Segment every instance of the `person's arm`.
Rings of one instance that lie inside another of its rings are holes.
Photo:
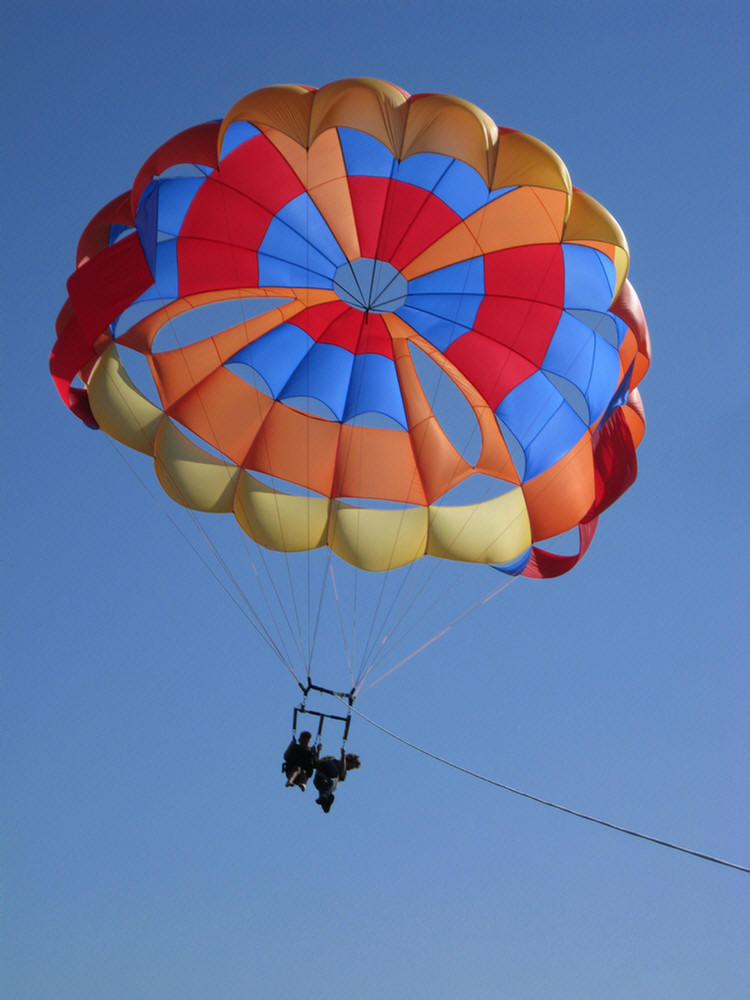
[[[344,782],[346,775],[347,771],[346,766],[346,759],[345,750],[342,746],[341,757],[339,763],[339,780]]]

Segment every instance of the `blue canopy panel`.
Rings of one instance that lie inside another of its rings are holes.
[[[224,134],[219,157],[220,161],[224,159],[242,144],[260,134],[260,130],[249,122],[237,121],[229,125]]]
[[[389,178],[393,175],[397,162],[390,150],[377,139],[363,132],[349,128],[339,127],[337,131],[346,169],[348,176],[360,176]]]
[[[407,157],[401,162],[396,160],[390,150],[374,137],[350,128],[341,127],[337,130],[348,175],[389,178],[413,185],[435,195],[462,218],[468,217],[489,202],[515,188],[511,187],[489,191],[486,182],[476,170],[462,161],[438,153],[420,153]]]
[[[354,357],[349,351],[336,345],[316,343],[306,335],[309,349],[278,394],[278,399],[288,399],[296,397],[306,397],[320,400],[328,407],[340,422],[343,418],[351,376]]]
[[[334,275],[346,259],[320,213],[307,193],[303,193],[285,205],[275,216],[270,223],[258,251],[259,286],[332,288]]]
[[[407,292],[407,304],[411,295],[422,295],[440,293],[448,293],[452,295],[476,295],[483,296],[485,292],[484,261],[482,257],[477,257],[448,265],[413,279],[409,282]]]
[[[405,305],[397,311],[397,315],[412,327],[417,333],[443,353],[445,353],[451,344],[469,331],[471,327],[462,326],[451,320]]]
[[[258,252],[257,256],[258,268],[258,287],[308,288],[333,289],[333,275],[329,273],[322,273],[304,265],[294,263]]]
[[[566,379],[580,390],[587,404],[589,425],[595,423],[609,405],[620,375],[620,365],[618,351],[602,338],[598,336],[584,323],[563,311],[540,369]]]
[[[181,178],[169,178],[158,181],[158,215],[157,228],[159,232],[174,235],[179,234],[186,215],[195,197],[207,178],[189,177]]]
[[[397,311],[397,315],[412,326],[417,332],[444,354],[453,342],[473,327],[477,312],[484,296],[473,294],[451,294],[427,293],[423,294],[410,294],[405,305]]]
[[[600,251],[593,248],[571,244],[562,244],[565,278],[564,309],[583,309],[606,312],[611,304],[614,296],[616,284],[616,273],[614,265],[610,258]]]
[[[496,564],[490,567],[491,568],[508,575],[515,576],[521,575],[526,567],[531,556],[532,550],[530,546],[523,554],[516,559],[502,564]]]
[[[349,350],[332,344],[318,343],[303,330],[291,323],[283,323],[233,356],[228,363],[243,363],[253,367],[267,383],[274,398],[281,400],[299,397],[316,398],[326,405],[338,420],[344,422],[368,412],[382,413],[406,429],[407,423],[394,361],[381,354],[370,353],[354,355]]]
[[[482,258],[472,258],[426,274],[409,282],[406,300],[403,306],[397,310],[397,315],[440,351],[445,353],[452,343],[473,327],[484,293],[484,264]]]
[[[451,159],[443,155],[430,153],[421,153],[408,157],[398,164],[394,177],[400,181],[409,183],[433,194],[464,220],[489,202],[493,201],[514,188],[509,187],[489,192],[486,182],[476,170],[462,161]]]
[[[120,224],[114,224],[110,226],[108,240],[110,246],[116,242],[119,238],[122,235],[133,231],[133,227],[128,225]]]
[[[522,382],[509,393],[496,409],[496,415],[509,429],[518,441],[524,452],[526,461],[524,476],[524,482],[542,473],[567,453],[587,431],[587,426],[542,371],[537,371]]]
[[[381,354],[366,353],[355,355],[343,418],[344,422],[349,421],[362,414],[374,412],[380,413],[392,419],[406,430],[407,421],[395,365],[393,360]]]
[[[171,238],[157,243],[155,249],[155,261],[152,271],[155,279],[154,285],[140,296],[137,302],[146,301],[154,298],[175,299],[179,298],[179,278],[177,256],[177,238]]]
[[[618,316],[609,311],[597,311],[586,309],[568,309],[567,312],[590,328],[595,334],[619,349],[622,344],[628,329],[627,323]]]
[[[158,232],[158,204],[159,188],[158,181],[151,181],[144,191],[140,198],[134,221],[139,240],[152,275],[156,275],[156,252]]]
[[[269,225],[259,250],[277,258],[332,276],[338,267],[345,263],[346,258],[318,209],[306,191],[286,203],[275,215]]]
[[[631,390],[631,383],[634,367],[633,361],[624,375],[607,409],[604,413],[602,419],[602,424],[606,422],[614,410],[621,406],[626,404]]]
[[[311,338],[300,328],[288,323],[283,323],[240,350],[226,363],[242,363],[254,368],[267,384],[273,397],[277,398],[295,370],[310,349],[312,342]]]
[[[442,154],[428,153],[419,153],[408,157],[396,165],[394,176],[400,181],[421,188],[427,192],[434,192],[446,176],[448,172],[456,161]],[[449,199],[443,196],[443,200],[459,214],[462,214],[456,206],[450,203]],[[479,178],[484,190],[483,197],[486,201],[487,188],[483,181]],[[470,172],[478,176],[472,168],[466,167]],[[471,200],[471,196],[467,194],[467,200]]]
[[[156,274],[156,249],[161,234],[174,236],[178,235],[191,204],[205,182],[207,177],[170,177],[152,180],[141,195],[135,217],[135,227],[152,274]]]

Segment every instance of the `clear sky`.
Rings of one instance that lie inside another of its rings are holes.
[[[47,374],[47,360],[79,233],[98,207],[127,188],[147,154],[176,131],[222,115],[242,94],[274,82],[323,83],[353,74],[380,77],[410,90],[455,93],[483,107],[497,122],[538,136],[563,155],[574,181],[619,219],[631,243],[631,273],[652,330],[653,366],[642,387],[648,424],[636,486],[603,518],[592,549],[575,571],[554,582],[518,581],[360,699],[362,712],[407,740],[494,779],[622,825],[746,865],[750,864],[748,641],[748,358],[743,313],[747,282],[747,5],[690,2],[679,10],[653,3],[394,2],[107,4],[73,2],[63,5],[15,4],[4,22],[3,282],[5,643],[3,691],[3,995],[24,1000],[82,998],[394,998],[744,998],[750,995],[750,877],[565,816],[451,770],[356,719],[349,744],[364,758],[325,817],[308,793],[283,789],[279,757],[288,738],[297,689],[102,433],[89,432],[64,409]],[[135,455],[132,465],[151,488],[152,467]]]

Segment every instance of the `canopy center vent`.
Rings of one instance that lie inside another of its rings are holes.
[[[333,282],[334,289],[340,298],[349,305],[361,311],[383,313],[396,311],[404,304],[407,294],[407,282],[403,275],[391,264],[375,258],[361,258],[347,262],[337,269]]]

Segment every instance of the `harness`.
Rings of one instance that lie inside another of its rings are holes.
[[[298,682],[303,695],[301,703],[293,709],[293,738],[296,742],[297,734],[298,716],[305,714],[317,716],[319,721],[313,744],[319,749],[322,745],[322,733],[325,720],[328,719],[342,722],[344,726],[342,742],[342,749],[345,747],[349,732],[352,713],[351,709],[356,697],[355,688],[348,692],[340,692],[316,685],[309,680],[306,686]],[[306,707],[310,691],[335,698],[348,704],[349,710],[346,715]]]

